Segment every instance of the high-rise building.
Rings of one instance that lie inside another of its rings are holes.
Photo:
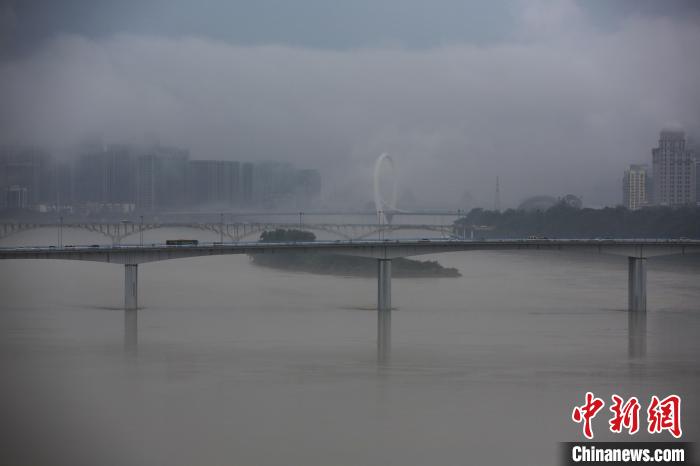
[[[500,205],[501,203],[500,196],[500,185],[499,178],[497,175],[496,179],[495,198],[494,206],[494,210],[499,213],[501,209]]]
[[[242,163],[241,172],[241,176],[240,180],[241,188],[241,197],[242,203],[248,206],[253,202],[253,173],[254,169],[253,164],[249,162]]]
[[[224,191],[230,202],[232,205],[240,204],[241,198],[241,164],[237,161],[229,161],[225,163],[228,171],[224,179],[230,180],[228,186],[227,190]]]
[[[647,188],[649,185],[649,179],[646,165],[630,165],[629,169],[625,171],[623,179],[623,205],[630,210],[636,210],[649,204],[649,198]]]
[[[12,185],[5,188],[3,192],[3,207],[7,209],[26,209],[29,207],[28,200],[28,188],[17,185]]]
[[[694,159],[695,193],[695,202],[697,206],[700,206],[700,141],[697,139],[691,139],[689,136],[686,145],[687,149],[691,152],[691,154]]]
[[[287,162],[271,161],[266,161],[253,164],[249,163],[242,164],[241,177],[241,197],[244,204],[260,207],[267,209],[276,208],[305,208],[310,206],[320,198],[321,188],[321,176],[319,171],[315,169],[296,169],[293,164]]]
[[[146,154],[138,157],[136,165],[136,207],[142,211],[156,212],[163,210],[171,210],[181,208],[185,206],[188,162],[189,154],[187,150],[157,146],[148,150]]]
[[[136,196],[136,162],[133,149],[128,146],[115,144],[107,146],[85,145],[75,164],[75,184],[74,192],[76,201],[84,205],[89,205],[99,209],[131,210],[135,204]]]
[[[47,209],[57,211],[69,210],[73,208],[74,200],[73,195],[74,189],[72,164],[68,162],[54,160],[51,166],[51,173],[49,189],[49,198],[47,201]]]
[[[296,181],[297,206],[301,208],[309,207],[320,198],[321,190],[321,176],[319,171],[315,169],[302,169],[297,172]]]
[[[265,208],[271,208],[287,206],[294,204],[294,192],[296,184],[296,170],[292,164],[284,162],[270,161],[266,161],[255,164],[253,175],[253,194],[254,202]]]
[[[660,132],[659,147],[652,150],[653,166],[653,178],[654,204],[668,206],[676,206],[696,203],[696,179],[695,175],[696,165],[691,151],[687,150],[685,144],[685,134],[681,131],[664,130]]]
[[[47,202],[50,196],[48,188],[51,174],[50,169],[51,158],[49,154],[38,147],[28,146],[1,146],[0,151],[0,208],[35,208],[40,204]]]
[[[700,158],[696,158],[695,165],[695,174],[696,194],[696,205],[700,205]],[[698,157],[698,155],[695,156]]]
[[[240,162],[231,161],[205,160],[189,161],[189,166],[187,187],[189,202],[194,205],[215,204],[226,206],[231,206],[240,200]]]

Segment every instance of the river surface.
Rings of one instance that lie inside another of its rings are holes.
[[[596,440],[630,440],[629,435],[607,433],[609,395],[638,396],[645,411],[650,395],[681,395],[683,440],[700,439],[700,260],[690,257],[649,259],[648,277],[649,311],[644,319],[627,314],[627,262],[621,257],[533,251],[529,252],[470,252],[423,256],[462,271],[462,278],[393,279],[390,353],[377,356],[376,279],[313,275],[253,266],[246,256],[207,257],[144,264],[139,267],[139,312],[124,314],[122,265],[63,261],[0,261],[0,417],[2,424],[2,464],[25,465],[463,465],[556,465],[560,441],[582,441],[581,426],[571,421],[571,412],[589,390],[606,401],[605,411],[593,420]],[[0,240],[0,246],[54,243],[55,233],[37,230]],[[89,232],[66,231],[64,244],[89,244],[105,241]],[[146,232],[146,243],[174,237],[192,237],[192,232]],[[670,440],[670,434],[641,434],[633,439]],[[200,234],[200,240],[219,240]]]

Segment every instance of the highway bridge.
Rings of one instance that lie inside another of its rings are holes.
[[[492,250],[561,251],[577,251],[592,254],[610,254],[628,257],[628,307],[630,311],[646,311],[646,262],[648,257],[679,254],[700,253],[700,240],[664,240],[551,239],[465,240],[459,239],[415,239],[411,240],[348,240],[272,243],[262,242],[225,242],[175,245],[160,244],[140,245],[116,245],[16,247],[0,248],[0,259],[10,260],[25,259],[50,259],[92,261],[121,264],[125,266],[124,309],[131,310],[138,308],[138,265],[150,262],[194,257],[239,254],[262,254],[320,252],[373,258],[377,260],[378,296],[377,311],[389,311],[391,307],[391,262],[394,258],[447,252]]]

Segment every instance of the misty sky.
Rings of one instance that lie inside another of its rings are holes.
[[[122,0],[0,1],[0,143],[42,143],[61,150],[88,136],[100,134],[106,142],[142,140],[145,134],[157,134],[162,143],[190,148],[192,157],[246,160],[282,160],[322,169],[325,197],[332,203],[371,201],[371,172],[374,159],[385,150],[396,159],[403,188],[409,186],[422,206],[457,208],[465,189],[483,206],[493,206],[495,177],[500,175],[503,206],[513,206],[528,195],[575,193],[594,206],[621,202],[620,178],[627,163],[649,162],[661,127],[682,127],[697,139],[700,129],[700,1],[562,1],[356,0],[351,2],[263,0],[247,1]]]

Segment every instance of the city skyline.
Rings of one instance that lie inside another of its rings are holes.
[[[279,208],[331,208],[338,207],[327,203],[321,191],[321,172],[312,168],[296,169],[292,163],[268,160],[256,163],[236,160],[193,159],[188,150],[162,145],[158,142],[146,144],[105,143],[99,140],[90,140],[73,149],[73,156],[68,159],[54,157],[51,152],[38,146],[0,146],[0,211],[16,208],[38,211],[60,211],[62,206],[84,212],[153,212],[173,210],[189,207],[209,209],[238,207]],[[657,148],[651,148],[649,162],[630,164],[622,179],[622,203],[614,203],[633,210],[649,206],[678,206],[696,203],[700,192],[700,180],[697,175],[698,153],[687,144],[685,132],[679,129],[661,129]],[[575,196],[579,204],[588,207],[579,196],[568,193],[540,193],[530,195],[519,201],[518,208],[536,198],[547,199],[552,206],[560,198]],[[489,209],[488,205],[475,205],[466,190],[457,208],[466,212],[476,207]],[[398,203],[407,202],[415,209],[416,201],[410,186],[404,187]],[[500,210],[500,183],[496,176],[495,210]],[[366,207],[366,200],[350,206],[350,210]],[[154,175],[169,172],[165,178]]]
[[[651,148],[651,158],[645,163],[631,164],[624,174],[622,181],[622,205],[631,210],[635,210],[649,206],[661,206],[674,207],[690,205],[696,205],[700,199],[700,180],[697,169],[700,159],[697,149],[691,149],[687,143],[685,131],[677,129],[662,129],[659,134],[658,147]]]
[[[395,0],[382,0],[382,9],[362,4],[356,13],[313,5],[318,21],[301,20],[316,37],[324,37],[324,47],[293,39],[297,30],[260,28],[258,37],[232,37],[215,32],[222,17],[237,21],[250,15],[266,23],[282,5],[258,9],[243,2],[214,2],[206,9],[178,0],[167,9],[183,28],[165,31],[156,11],[163,6],[160,0],[127,3],[119,12],[82,0],[71,0],[73,19],[62,8],[44,5],[45,18],[38,18],[31,1],[5,3],[6,32],[26,46],[13,48],[0,59],[0,97],[6,104],[0,118],[0,142],[44,145],[57,154],[91,134],[101,134],[106,141],[138,142],[146,133],[172,146],[187,148],[195,159],[279,160],[319,168],[327,181],[329,202],[359,204],[371,185],[371,164],[380,153],[389,152],[401,168],[402,186],[411,186],[412,195],[421,203],[456,207],[467,189],[477,205],[493,206],[494,178],[500,176],[502,207],[515,206],[525,197],[547,193],[575,193],[592,207],[619,203],[622,170],[646,155],[661,128],[679,126],[696,142],[700,133],[700,97],[695,84],[700,78],[700,65],[694,57],[700,34],[696,25],[699,12],[694,2],[664,2],[664,8],[619,1],[614,7],[598,2],[508,1],[498,7],[483,1],[462,7],[451,0],[441,0],[445,9],[401,5]],[[350,29],[356,39],[363,34],[350,27],[357,14],[373,18],[371,33],[359,43],[340,34]],[[466,21],[482,16],[482,27],[467,31],[447,23],[450,13]],[[420,24],[425,36],[417,44],[410,24]],[[441,18],[436,24],[420,21],[427,16]],[[202,27],[193,28],[194,17],[200,18]],[[322,30],[324,24],[335,24],[340,27]],[[490,38],[483,30],[498,32]]]
[[[172,211],[187,208],[200,210],[227,209],[313,208],[318,206],[321,199],[321,174],[314,168],[297,168],[292,164],[273,161],[257,162],[222,160],[192,160],[188,150],[160,145],[140,146],[125,144],[101,144],[89,143],[77,148],[74,156],[68,160],[53,158],[50,152],[31,146],[0,146],[0,212],[10,213],[35,212],[71,213],[81,215],[100,213],[152,213]]]

